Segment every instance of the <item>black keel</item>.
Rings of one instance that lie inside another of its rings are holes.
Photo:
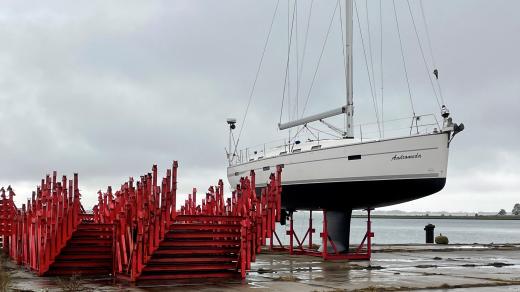
[[[346,211],[327,211],[323,214],[326,216],[327,224],[327,232],[329,237],[327,243],[327,250],[329,253],[342,252],[348,252],[349,245],[350,241],[350,230],[352,210],[350,209]]]
[[[318,210],[341,211],[349,209],[362,209],[382,207],[414,200],[433,194],[441,190],[444,186],[446,182],[446,178],[423,178],[417,179],[376,180],[368,181],[333,182],[325,183],[315,183],[292,185],[286,185],[282,184],[282,208],[289,210]]]

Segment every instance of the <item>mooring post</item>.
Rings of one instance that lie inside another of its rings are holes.
[[[434,233],[435,225],[434,225],[430,223],[424,227],[424,229],[426,233],[426,241],[425,239],[426,244],[433,244],[434,242]]]

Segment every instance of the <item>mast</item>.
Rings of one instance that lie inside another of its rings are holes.
[[[353,27],[353,0],[345,0],[345,16],[346,38],[345,58],[346,58],[345,74],[346,80],[346,116],[346,138],[354,138],[353,117],[354,112],[353,105],[353,79],[352,72],[353,70],[352,59]]]
[[[326,118],[332,117],[341,114],[346,114],[345,132],[341,132],[343,138],[354,138],[354,133],[353,116],[354,112],[353,103],[353,77],[352,70],[353,72],[352,58],[353,28],[353,0],[345,0],[345,21],[346,27],[345,56],[346,62],[345,66],[346,90],[346,105],[336,109],[292,121],[285,123],[279,123],[277,127],[281,130],[288,129],[316,121],[321,121]]]

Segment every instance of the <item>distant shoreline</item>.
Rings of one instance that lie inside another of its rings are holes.
[[[520,216],[507,215],[503,216],[489,215],[469,216],[451,215],[427,215],[429,216],[423,215],[371,215],[371,218],[384,219],[446,219],[469,220],[520,220]],[[353,213],[352,218],[366,218],[366,215],[354,215]]]

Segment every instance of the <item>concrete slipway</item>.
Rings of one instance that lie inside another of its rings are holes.
[[[446,246],[430,245],[386,245],[374,246],[375,250],[371,261],[355,262],[339,261],[325,262],[318,258],[306,256],[290,256],[285,253],[263,252],[254,264],[245,281],[233,280],[207,282],[207,279],[181,283],[142,283],[132,286],[119,283],[115,284],[106,279],[82,279],[78,281],[81,291],[200,291],[204,292],[223,291],[299,291],[404,291],[416,290],[429,291],[520,291],[520,243],[509,245],[450,245]],[[62,291],[67,281],[54,278],[39,278],[27,271],[17,268],[11,264],[6,264],[12,279],[11,288],[15,291]]]

